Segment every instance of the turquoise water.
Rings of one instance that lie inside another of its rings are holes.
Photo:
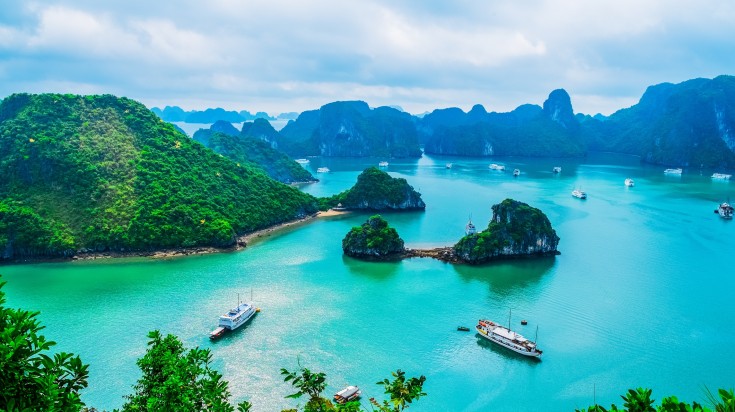
[[[212,348],[216,367],[226,376],[235,400],[251,399],[255,411],[275,411],[297,404],[282,397],[294,391],[279,376],[280,367],[295,369],[300,364],[327,373],[330,394],[348,384],[358,384],[366,397],[384,398],[378,382],[400,367],[410,376],[427,375],[426,397],[410,407],[412,411],[475,411],[570,410],[592,404],[594,390],[599,404],[621,403],[619,396],[629,387],[653,387],[655,400],[674,393],[681,399],[704,401],[703,388],[735,387],[735,303],[733,222],[722,220],[712,211],[732,194],[735,183],[710,181],[711,171],[686,171],[682,177],[664,176],[662,167],[642,166],[636,158],[601,154],[582,159],[492,159],[507,166],[506,173],[488,170],[490,160],[426,157],[412,161],[391,161],[388,172],[406,179],[424,195],[427,211],[384,215],[411,248],[454,244],[462,235],[469,214],[478,227],[484,227],[491,216],[490,206],[510,196],[544,210],[560,236],[560,256],[535,260],[519,260],[476,267],[451,265],[428,259],[413,259],[392,263],[366,263],[342,256],[341,239],[350,228],[365,221],[367,213],[318,219],[257,242],[240,252],[162,260],[136,259],[2,266],[9,306],[40,310],[46,336],[58,342],[57,349],[77,353],[90,365],[90,384],[83,396],[88,405],[109,410],[120,406],[139,374],[135,361],[145,352],[146,333],[154,328],[180,336],[186,345]],[[513,328],[533,339],[538,325],[538,343],[545,353],[540,363],[482,341],[474,332],[456,332],[457,325],[473,327],[479,317],[506,322],[511,308]],[[350,187],[361,170],[383,159],[312,159],[309,168],[328,166],[333,173],[317,175],[322,181],[302,188],[313,195],[332,194]],[[207,336],[220,314],[235,304],[238,291],[245,300],[251,292],[262,312],[245,327],[212,344]],[[590,196],[585,202],[570,196],[573,188],[580,187]],[[622,183],[627,176],[635,179],[636,187],[626,188]],[[563,167],[560,176],[550,173],[555,164]],[[523,172],[517,179],[511,176],[515,167]]]

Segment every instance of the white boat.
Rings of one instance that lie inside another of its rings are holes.
[[[219,319],[218,327],[210,333],[210,339],[216,339],[222,336],[227,331],[235,330],[244,324],[254,316],[261,309],[253,307],[252,303],[239,303],[238,306],[230,310],[221,316]],[[239,294],[238,296],[238,302],[239,300]]]
[[[465,234],[468,235],[475,234],[477,231],[475,226],[470,219],[467,224],[465,230]]]
[[[326,167],[320,167],[317,169],[317,173],[329,173],[330,171],[330,169]]]
[[[560,173],[561,171],[561,167],[557,166],[555,166],[552,168],[552,172],[555,173]]]
[[[516,177],[520,175],[520,170],[518,169],[514,169],[513,174],[514,177]]]
[[[504,165],[494,164],[494,163],[489,165],[489,168],[493,170],[503,171],[505,170],[505,166]]]
[[[715,213],[718,213],[722,218],[727,219],[732,219],[733,217],[734,210],[735,208],[727,202],[724,202],[719,205],[718,209],[715,210]]]
[[[540,358],[543,352],[536,347],[536,343],[527,339],[518,333],[511,330],[492,321],[480,319],[475,328],[481,336],[499,345],[525,356]]]
[[[681,168],[667,168],[669,169],[665,169],[664,172],[666,174],[677,175],[681,175],[683,171]]]
[[[445,167],[448,169],[451,169],[453,165],[452,163],[446,163]]]
[[[633,187],[634,185],[634,180],[630,178],[626,178],[624,182],[626,187]]]
[[[304,164],[308,164],[311,162],[307,159],[302,158],[298,159],[295,159],[296,162],[303,165]]]
[[[730,174],[714,173],[711,177],[712,179],[719,180],[730,180],[731,176]]]
[[[383,161],[379,162],[379,167],[386,167],[390,164],[386,161]]]
[[[583,191],[579,189],[574,189],[572,192],[572,196],[581,199],[586,199],[587,197],[586,192]]]
[[[350,386],[346,387],[338,392],[334,395],[334,400],[339,404],[343,404],[360,398],[361,394],[361,390],[356,386]]]

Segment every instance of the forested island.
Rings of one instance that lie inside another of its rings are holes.
[[[387,173],[375,167],[366,168],[358,177],[356,183],[352,188],[333,196],[320,199],[320,208],[324,210],[337,207],[344,210],[373,210],[377,211],[388,210],[423,210],[426,206],[419,193],[403,178],[393,178]]]

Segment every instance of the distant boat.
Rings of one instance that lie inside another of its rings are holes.
[[[508,349],[525,356],[540,358],[543,352],[537,348],[536,343],[527,339],[520,334],[511,330],[507,327],[502,326],[492,321],[488,320],[480,319],[476,328],[480,336]],[[509,327],[510,325],[510,315],[509,317]]]
[[[552,172],[555,173],[560,173],[561,171],[561,167],[557,166],[556,166],[552,168]]]
[[[380,161],[379,163],[379,167],[386,167],[390,164],[386,161]]]
[[[733,218],[734,208],[729,203],[725,202],[724,202],[719,205],[718,209],[715,210],[715,213],[718,213],[722,218],[727,219],[731,219]]]
[[[465,232],[466,235],[471,235],[476,233],[477,231],[475,226],[472,222],[471,219],[471,217],[466,225]]]
[[[446,163],[445,167],[448,169],[451,169],[453,165],[452,163]]]
[[[254,316],[261,309],[253,307],[252,303],[239,303],[239,293],[238,296],[238,306],[230,310],[221,316],[219,319],[218,327],[210,333],[210,339],[214,340],[222,336],[225,332],[235,330],[244,324]]]
[[[573,196],[580,199],[586,199],[587,197],[586,192],[583,191],[579,189],[574,189],[572,192],[572,196]]]
[[[626,178],[624,183],[626,187],[633,187],[634,185],[634,180],[630,178]]]
[[[334,396],[334,400],[339,404],[343,404],[360,398],[361,394],[361,390],[356,386],[348,386],[338,392]]]
[[[320,167],[317,169],[317,173],[329,173],[330,171],[331,170],[327,167]]]
[[[494,164],[494,163],[489,165],[489,168],[493,170],[503,171],[505,170],[505,166],[504,165]]]
[[[304,164],[309,164],[310,162],[310,160],[302,158],[298,159],[295,159],[296,162],[303,165]]]
[[[681,168],[669,168],[664,170],[664,174],[677,175],[681,175],[683,171]]]
[[[464,331],[466,332],[470,330],[468,327],[464,326],[458,326],[457,329],[459,331]]]
[[[520,170],[516,168],[513,172],[513,176],[516,177],[520,175]]]
[[[730,180],[731,176],[730,174],[714,173],[711,177],[712,179],[719,180]]]

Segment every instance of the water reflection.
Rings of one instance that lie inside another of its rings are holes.
[[[377,262],[360,260],[344,255],[343,254],[342,259],[345,267],[353,274],[375,280],[382,281],[394,276],[400,270],[401,261]]]
[[[488,284],[494,297],[503,299],[521,292],[525,299],[530,298],[529,293],[538,290],[538,285],[545,274],[549,272],[556,262],[555,256],[532,259],[526,259],[498,262],[476,266],[464,265],[453,265],[454,269],[463,281],[480,281]]]

